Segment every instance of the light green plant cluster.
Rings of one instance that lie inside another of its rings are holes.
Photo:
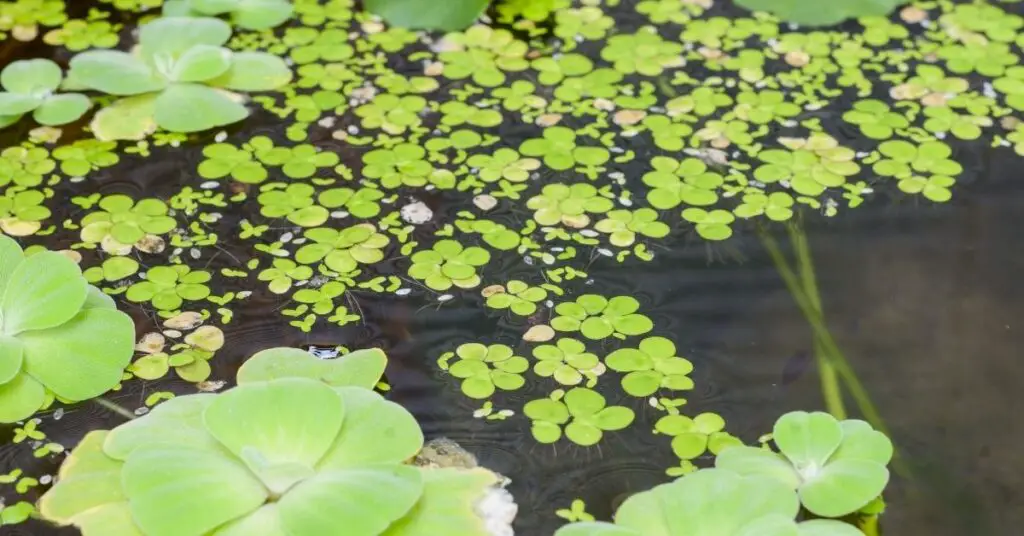
[[[78,527],[85,536],[120,534],[315,535],[355,532],[371,535],[407,536],[450,532],[468,536],[491,534],[473,507],[500,481],[495,473],[482,469],[416,467],[407,463],[423,447],[423,434],[411,413],[371,391],[382,376],[387,359],[380,350],[359,350],[332,361],[323,361],[301,350],[277,347],[252,356],[238,372],[238,386],[218,394],[199,394],[174,397],[143,417],[108,431],[91,431],[62,465],[57,483],[40,500],[40,514],[49,521]]]
[[[55,400],[77,402],[96,397],[117,386],[131,357],[134,337],[134,324],[129,316],[117,310],[112,300],[87,283],[76,263],[58,252],[42,251],[27,255],[13,239],[0,235],[0,422],[15,422],[26,418]]]
[[[772,436],[779,449],[779,454],[765,447],[723,446],[712,469],[702,469],[628,498],[618,509],[613,523],[591,521],[569,524],[557,531],[556,536],[637,536],[655,534],[670,536],[857,536],[863,533],[852,525],[836,520],[864,509],[882,493],[888,481],[887,465],[893,454],[892,442],[865,422],[857,420],[838,421],[826,413],[793,412],[784,415],[776,422]],[[820,519],[797,522],[801,507]]]

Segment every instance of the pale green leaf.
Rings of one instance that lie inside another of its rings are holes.
[[[99,140],[141,140],[157,129],[157,125],[154,117],[157,94],[148,94],[124,98],[117,101],[97,112],[90,124],[90,128]]]
[[[425,29],[454,31],[464,29],[473,23],[488,6],[487,0],[448,0],[444,2],[423,2],[419,0],[366,0],[364,5],[367,11],[380,16],[391,25],[417,29]]]
[[[424,484],[423,495],[410,512],[391,526],[381,536],[434,536],[442,534],[449,534],[463,536],[485,536],[490,533],[485,528],[483,520],[476,512],[474,506],[488,489],[499,482],[497,475],[485,469],[438,468],[434,469],[423,468],[421,472]]]
[[[112,50],[92,50],[75,55],[70,62],[69,79],[86,88],[113,95],[127,96],[162,90],[167,85],[155,72],[140,59],[128,53]]]
[[[141,450],[132,454],[125,463],[122,472],[124,490],[129,499],[133,518],[147,536],[179,536],[204,534],[227,522],[247,514],[262,505],[267,497],[266,490],[242,464],[227,456],[209,451],[178,447]]]
[[[24,332],[18,336],[24,344],[25,371],[62,398],[74,401],[86,400],[108,391],[119,383],[124,369],[129,363],[133,352],[135,331],[134,324],[129,316],[115,309],[91,308],[80,312],[66,323],[55,328]]]
[[[412,414],[399,405],[386,400],[378,394],[360,387],[335,387],[344,402],[346,417],[334,443],[318,465],[318,470],[326,470],[365,466],[384,463],[397,464],[412,458],[423,446],[423,436],[419,426]]]
[[[179,83],[169,87],[156,98],[154,117],[158,127],[174,132],[197,132],[231,124],[245,119],[248,115],[247,109],[224,92],[203,85]]]
[[[225,73],[208,82],[212,86],[222,87],[233,90],[251,92],[271,90],[287,84],[292,78],[292,71],[279,57],[259,52],[236,52],[233,56],[231,66]]]
[[[222,47],[201,44],[192,47],[182,54],[175,64],[170,76],[173,81],[180,82],[203,82],[219,76],[226,72],[232,64],[232,51]]]
[[[424,487],[419,468],[400,465],[390,467],[334,470],[322,473],[299,484],[282,497],[278,504],[283,525],[289,534],[315,535],[341,534],[364,535],[374,535],[382,533],[388,526],[408,513],[420,497]]]
[[[54,62],[48,59],[31,59],[11,62],[0,73],[0,83],[6,91],[28,95],[51,92],[57,89],[62,79],[62,73],[60,67]]]
[[[33,112],[33,119],[42,125],[50,125],[50,126],[67,124],[75,121],[88,111],[92,104],[89,98],[79,93],[70,93],[50,96]]]
[[[19,374],[10,381],[0,386],[0,423],[11,423],[27,418],[40,409],[46,398],[45,389],[40,383],[27,374]]]
[[[59,253],[44,251],[27,258],[16,267],[10,278],[0,303],[0,316],[3,322],[3,332],[11,336],[27,330],[39,330],[61,325],[71,319],[81,308],[87,296],[88,286],[75,262]]]

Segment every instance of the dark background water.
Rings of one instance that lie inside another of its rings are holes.
[[[981,143],[959,148],[955,158],[966,167],[950,203],[939,206],[915,197],[869,199],[863,206],[830,219],[810,214],[805,221],[828,325],[878,407],[910,472],[895,477],[886,495],[889,508],[881,524],[886,535],[1012,535],[1024,533],[1024,458],[1019,453],[1024,437],[1019,387],[1024,376],[1017,349],[1024,346],[1024,239],[1020,215],[1024,209],[1024,176],[1020,158],[1008,149],[988,149]],[[470,418],[476,407],[436,365],[438,355],[468,341],[502,342],[521,349],[522,324],[510,325],[472,293],[441,307],[423,307],[427,301],[368,294],[359,296],[366,324],[341,328],[320,325],[303,335],[275,311],[282,301],[259,289],[252,298],[234,305],[238,318],[225,329],[227,343],[214,360],[214,378],[230,379],[244,358],[265,347],[315,345],[381,346],[388,351],[391,397],[415,413],[428,437],[451,437],[477,456],[482,464],[510,477],[520,510],[515,532],[525,536],[548,536],[563,522],[553,514],[579,496],[598,518],[608,518],[623,497],[665,481],[664,469],[676,463],[665,438],[648,433],[659,413],[636,399],[610,397],[609,403],[630,404],[638,413],[638,421],[626,431],[608,434],[598,447],[584,449],[563,441],[553,446],[536,444],[522,415],[501,423]],[[634,295],[655,324],[654,334],[670,337],[695,365],[696,390],[688,394],[687,415],[711,410],[725,417],[730,431],[752,442],[787,410],[823,408],[816,369],[792,369],[795,356],[812,351],[810,331],[755,234],[746,231],[725,244],[710,245],[691,236],[672,236],[651,263],[598,258],[587,270],[599,293]],[[94,191],[161,196],[193,183],[199,145],[150,160],[127,157],[119,165],[89,177]],[[89,429],[116,427],[122,419],[88,403],[71,408],[58,423],[45,413],[43,428],[53,440],[71,446]],[[33,460],[24,445],[10,445],[11,428],[0,431],[0,473],[18,465],[34,476],[56,470],[55,462]],[[135,381],[108,397],[133,409],[153,390],[195,391],[188,383],[166,380],[144,384]],[[497,407],[519,409],[524,402],[547,393],[551,386],[532,382],[526,389],[496,397]],[[33,522],[0,529],[0,534],[39,536],[76,533]],[[530,271],[521,265],[488,266],[490,272],[511,278]],[[140,314],[140,333],[153,328]]]

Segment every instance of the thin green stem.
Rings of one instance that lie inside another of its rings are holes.
[[[134,420],[136,417],[135,413],[120,405],[106,399],[97,397],[91,400],[95,403],[129,420]]]
[[[824,322],[824,317],[810,250],[807,241],[806,236],[799,222],[786,226],[799,264],[798,270],[804,291],[808,297],[811,306]],[[819,337],[815,335],[813,344],[816,361],[819,367],[822,392],[828,412],[840,420],[846,419],[847,415],[836,371],[831,360],[825,354],[825,350]],[[781,262],[786,262],[783,257]]]
[[[798,278],[786,262],[775,240],[768,233],[762,233],[762,239],[790,292],[809,323],[824,351],[823,355],[828,359],[848,388],[866,419],[877,429],[888,435],[885,425],[863,386],[852,370],[827,328],[820,314],[813,306],[810,299],[804,291]]]

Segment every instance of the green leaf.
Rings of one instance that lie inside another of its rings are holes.
[[[220,394],[205,411],[203,419],[209,432],[229,450],[244,460],[251,470],[267,483],[267,472],[278,466],[296,464],[312,469],[330,448],[341,427],[343,418],[346,412],[340,396],[324,383],[304,378],[286,378],[268,382],[259,382],[242,385]],[[286,490],[274,489],[275,494]]]
[[[204,45],[196,45],[184,52],[175,64],[170,76],[173,81],[180,82],[203,82],[224,74],[230,67],[232,63],[232,54],[230,50],[218,46]]]
[[[221,525],[257,509],[267,498],[266,491],[259,481],[240,463],[222,453],[177,446],[141,450],[129,456],[122,470],[122,480],[125,492],[129,498],[132,517],[143,533],[155,536],[187,534],[206,534]]]
[[[58,484],[53,486],[41,498],[39,504],[40,513],[47,519],[69,525],[79,514],[108,503],[115,503],[125,501],[121,483],[121,462],[108,457],[102,451],[103,444],[109,432],[104,430],[95,430],[88,433],[69,455],[68,459],[61,467]]]
[[[271,90],[287,84],[292,78],[292,72],[285,62],[277,56],[258,52],[237,52],[233,54],[230,68],[224,73],[216,78],[208,81],[210,85],[238,91],[254,92]]]
[[[292,15],[293,9],[292,3],[287,0],[241,0],[239,7],[233,13],[232,20],[235,25],[249,30],[260,30],[274,27],[283,23]]]
[[[424,486],[422,496],[410,512],[389,527],[381,536],[435,536],[441,534],[463,535],[467,536],[487,534],[482,517],[477,514],[474,507],[489,487],[496,485],[499,481],[495,474],[485,469],[437,468],[420,468]]]
[[[220,528],[215,532],[216,536],[287,536],[282,524],[279,506],[275,503],[268,503],[248,515],[235,520]]]
[[[11,62],[0,73],[0,83],[6,91],[27,95],[51,92],[58,88],[63,77],[60,67],[53,61],[46,59],[30,59]]]
[[[228,41],[231,35],[231,28],[227,23],[218,19],[209,17],[163,17],[142,26],[140,31],[139,40],[143,55],[151,59],[158,55],[166,56],[173,60],[178,58],[187,51],[196,45],[222,46]]]
[[[162,403],[151,411],[144,419],[136,419],[117,427],[110,432],[104,443],[104,452],[114,459],[125,460],[135,451],[141,449],[173,447],[218,452],[223,452],[223,446],[208,433],[203,422],[203,411],[215,400],[217,395],[201,393],[191,395],[179,396]]]
[[[48,97],[33,113],[33,119],[42,125],[54,126],[70,123],[80,118],[92,105],[90,99],[84,95],[77,93],[69,93]]]
[[[70,320],[80,309],[86,298],[88,287],[77,264],[59,253],[44,251],[28,257],[16,267],[9,280],[0,303],[0,316],[3,320],[3,332],[11,336],[27,330],[39,330],[58,326]]]
[[[75,523],[81,530],[82,534],[101,534],[105,536],[147,536],[142,533],[135,524],[127,501],[102,505],[84,512],[75,518]]]
[[[87,88],[113,95],[128,96],[162,90],[167,84],[157,76],[155,72],[140,59],[125,52],[109,50],[92,50],[75,55],[70,61],[69,79]]]
[[[386,400],[378,394],[360,387],[340,387],[335,390],[341,395],[347,415],[334,443],[318,464],[318,471],[359,467],[383,463],[398,464],[412,458],[423,446],[423,436],[419,426],[412,414],[399,405]]]
[[[157,129],[157,125],[154,116],[157,93],[122,98],[97,112],[90,124],[91,129],[96,137],[101,140],[141,140]]]
[[[883,491],[889,480],[889,471],[883,466],[873,462],[861,460],[841,460],[831,462],[801,486],[799,492],[801,501],[810,512],[823,517],[841,517],[854,512],[866,505]]]
[[[118,385],[125,367],[129,364],[133,352],[135,331],[134,324],[129,316],[115,309],[103,308],[92,308],[81,311],[65,324],[49,329],[24,332],[18,336],[24,345],[24,370],[62,398],[74,401],[85,400],[99,395]]]
[[[173,132],[197,132],[231,124],[246,119],[249,111],[222,91],[196,84],[182,84],[171,85],[156,98],[154,118],[158,126]]]
[[[849,18],[876,16],[884,16],[891,12],[896,6],[906,3],[908,0],[850,0],[842,2],[818,2],[814,0],[790,0],[783,2],[775,0],[736,0],[737,5],[752,11],[761,11],[771,13],[788,22],[810,26],[825,26],[835,24]]]
[[[735,472],[741,475],[759,475],[775,479],[795,490],[800,484],[800,476],[783,456],[766,449],[744,446],[730,446],[719,453],[715,461],[715,467]]]
[[[391,467],[334,470],[322,473],[301,483],[284,495],[278,503],[284,527],[289,534],[325,535],[330,534],[380,534],[391,524],[408,513],[421,495],[424,486],[419,468],[398,465]]]
[[[610,523],[600,522],[579,522],[565,525],[556,532],[554,536],[646,536],[642,533],[632,529],[615,525]]]
[[[469,26],[481,15],[488,5],[488,0],[448,0],[442,3],[426,2],[419,0],[366,0],[364,5],[368,11],[380,16],[391,25],[417,29],[424,29],[454,31],[463,29]]]
[[[773,437],[780,451],[784,455],[799,468],[805,465],[823,467],[839,446],[843,438],[842,429],[835,418],[824,412],[806,412],[796,411],[785,414],[776,421],[773,431]]]
[[[4,92],[0,92],[0,115],[12,116],[24,114],[33,110],[42,104],[43,100],[35,96],[16,93]]]
[[[27,374],[19,374],[10,381],[0,386],[0,422],[9,423],[24,420],[40,409],[46,398],[45,388],[37,381]]]
[[[7,336],[0,336],[0,385],[10,382],[21,370],[23,359],[23,346],[19,339]]]

